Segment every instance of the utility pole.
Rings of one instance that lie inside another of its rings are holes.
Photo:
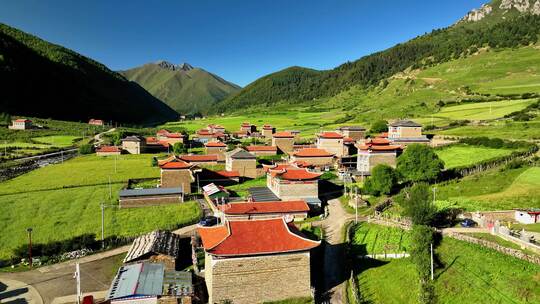
[[[115,173],[117,173],[117,155],[115,155],[115,161],[114,165]]]
[[[436,198],[436,192],[437,188],[435,187],[432,188],[433,194],[433,204],[435,204]]]
[[[80,266],[78,262],[76,264],[76,268],[74,276],[76,280],[77,298],[77,304],[80,304],[81,302],[82,295],[81,293],[81,289],[80,270]]]
[[[29,261],[30,268],[31,270],[33,266],[32,257],[32,235],[31,235],[33,230],[30,226],[28,229],[27,227],[27,231],[29,239],[29,245],[28,249]]]
[[[104,212],[105,206],[102,202],[100,206],[101,208],[101,233],[102,249],[104,249]]]
[[[434,278],[434,269],[433,252],[433,243],[430,244],[431,254],[431,279],[433,282]]]
[[[355,224],[359,223],[358,222],[358,188],[355,188],[355,204],[356,202],[355,209]]]
[[[109,199],[112,200],[112,187],[111,182],[111,178],[109,175]]]

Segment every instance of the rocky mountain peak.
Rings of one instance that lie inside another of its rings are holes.
[[[192,66],[188,63],[183,63],[176,65],[167,61],[158,61],[156,64],[161,67],[161,68],[166,69],[173,71],[181,70],[186,71],[188,71],[194,68],[193,66]]]
[[[483,4],[479,9],[474,9],[469,12],[462,18],[457,22],[474,22],[479,21],[483,19],[487,16],[492,14],[496,11],[499,11],[503,16],[510,11],[515,9],[520,13],[528,13],[536,15],[540,15],[540,0],[501,0],[499,5],[497,6],[494,0],[489,4]]]

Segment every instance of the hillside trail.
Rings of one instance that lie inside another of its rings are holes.
[[[108,130],[97,134],[94,137],[94,144],[96,147],[100,145],[103,141],[103,139],[101,138],[104,134],[109,133],[116,131],[116,128],[112,128]]]

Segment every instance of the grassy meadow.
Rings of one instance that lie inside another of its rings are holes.
[[[522,207],[540,208],[540,167],[525,167],[523,168],[503,170],[496,168],[477,174],[471,175],[459,180],[455,180],[437,185],[437,199],[442,201],[451,202],[457,207],[463,208],[468,211],[483,210],[504,210]]]
[[[540,118],[538,117],[530,121],[492,121],[479,125],[464,126],[435,132],[438,134],[450,136],[473,137],[478,137],[482,136],[491,137],[495,137],[513,140],[536,140],[540,139]]]
[[[12,249],[26,242],[26,227],[34,228],[33,236],[35,242],[45,242],[65,239],[85,233],[94,233],[100,237],[101,230],[100,204],[104,203],[113,206],[105,210],[105,235],[133,236],[159,228],[173,228],[196,221],[202,214],[196,202],[167,206],[127,209],[115,208],[119,190],[123,188],[129,178],[159,178],[159,170],[151,165],[151,155],[123,155],[118,157],[115,174],[114,167],[114,157],[100,157],[89,155],[75,158],[60,164],[51,165],[41,168],[7,181],[0,183],[0,230],[5,233],[0,234],[0,259],[9,257]],[[111,179],[111,188],[109,188],[109,175]]]
[[[436,253],[440,262],[435,271],[435,291],[438,297],[439,303],[537,303],[540,299],[538,291],[540,287],[540,266],[520,260],[480,246],[445,237],[436,249]],[[385,260],[357,260],[355,266],[359,272],[357,278],[362,300],[368,303],[417,303],[419,284],[414,264],[408,258]]]
[[[510,149],[498,149],[479,146],[457,145],[453,145],[441,149],[435,150],[436,154],[444,161],[446,169],[467,166],[487,160],[509,155],[514,151]]]
[[[360,223],[356,225],[352,239],[353,251],[356,254],[372,254],[393,253],[399,253],[406,252],[410,244],[409,233],[399,228],[389,227],[366,223]]]

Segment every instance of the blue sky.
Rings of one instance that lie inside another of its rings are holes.
[[[397,0],[375,1],[358,0],[354,1],[281,0],[175,1],[107,1],[103,0],[75,1],[65,1],[14,0],[0,2],[0,21],[55,43],[62,45],[105,64],[113,70],[125,69],[162,59],[176,63],[187,62],[217,74],[228,80],[243,86],[266,74],[294,65],[320,69],[329,69],[347,61],[352,61],[370,53],[384,49],[434,29],[450,25],[470,10],[483,4],[486,0],[443,0],[431,1]]]

